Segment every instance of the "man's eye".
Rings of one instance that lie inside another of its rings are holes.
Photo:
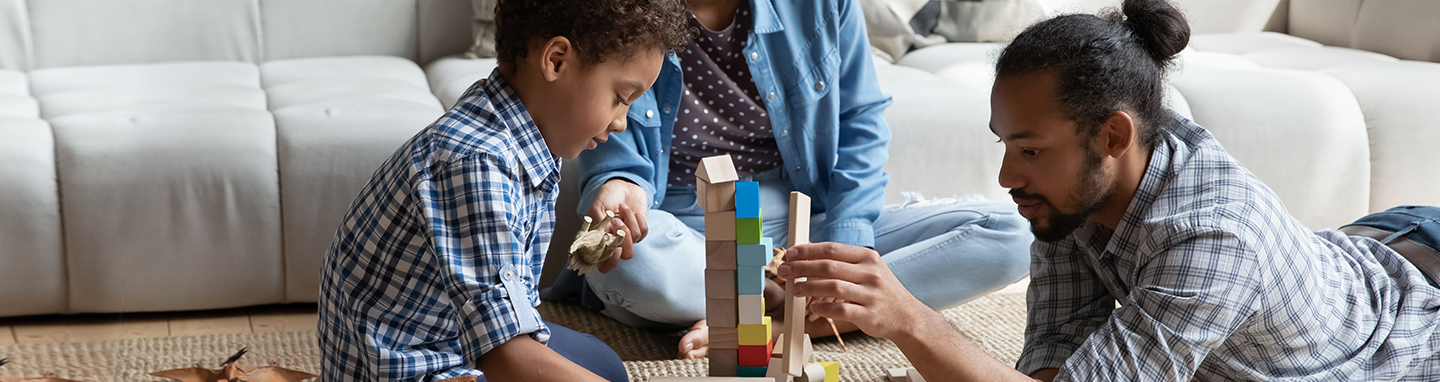
[[[1022,154],[1033,157],[1038,155],[1039,150],[1028,149],[1024,149],[1023,151],[1022,149]]]

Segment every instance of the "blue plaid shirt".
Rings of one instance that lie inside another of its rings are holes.
[[[1227,153],[1206,130],[1177,115],[1163,133],[1164,139],[1155,148],[1137,193],[1114,232],[1091,221],[1058,243],[1035,242],[1032,247],[1032,278],[1027,297],[1029,310],[1024,349],[1016,368],[1027,374],[1043,368],[1060,368],[1059,381],[1115,381],[1264,380],[1309,381],[1385,380],[1440,381],[1440,337],[1435,328],[1440,319],[1440,294],[1409,261],[1370,238],[1348,237],[1335,231],[1312,232],[1288,214],[1278,197]]]
[[[351,206],[324,261],[319,308],[319,329],[323,381],[432,380],[483,373],[474,369],[481,354],[525,333],[544,344],[550,336],[535,307],[540,303],[536,287],[553,229],[559,162],[549,152],[527,110],[496,71],[489,78],[476,82],[447,114],[409,140],[379,168]]]

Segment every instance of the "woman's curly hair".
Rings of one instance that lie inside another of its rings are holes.
[[[496,7],[496,47],[499,64],[513,64],[527,56],[530,43],[536,39],[544,41],[560,35],[566,37],[581,55],[582,61],[588,64],[601,63],[617,55],[630,55],[645,49],[658,49],[666,53],[682,48],[688,41],[688,12],[682,0],[499,0]]]

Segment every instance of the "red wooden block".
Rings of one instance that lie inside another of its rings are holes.
[[[770,359],[770,346],[750,345],[739,345],[738,354],[737,366],[768,366]]]

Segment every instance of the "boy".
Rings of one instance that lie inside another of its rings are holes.
[[[571,381],[626,380],[625,370],[612,350],[590,337],[542,321],[534,308],[539,302],[536,286],[552,231],[560,164],[557,157],[571,158],[624,130],[628,105],[643,95],[657,77],[663,56],[684,43],[684,7],[675,0],[501,0],[496,8],[498,69],[471,87],[448,113],[407,142],[381,166],[353,204],[324,260],[319,307],[323,381],[405,380],[410,381],[463,380]],[[616,267],[620,255],[599,267],[604,273]]]

